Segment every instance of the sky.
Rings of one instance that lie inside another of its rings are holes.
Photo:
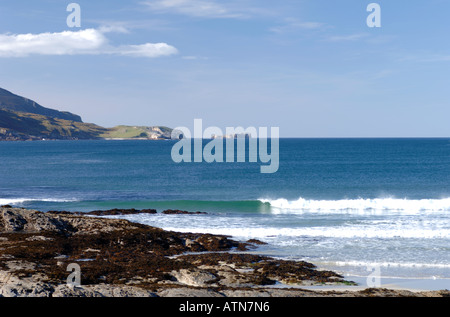
[[[57,0],[0,0],[0,87],[34,100],[44,106],[81,115],[84,121],[110,127],[120,124],[193,128],[194,119],[203,119],[203,127],[279,127],[281,137],[450,137],[450,0],[281,0],[88,0],[69,1]],[[369,3],[377,3],[380,8],[381,27],[368,27]],[[73,2],[80,6],[80,19],[73,19],[66,7]],[[68,16],[72,22],[80,21],[80,26],[67,24]]]

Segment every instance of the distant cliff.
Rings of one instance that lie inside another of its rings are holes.
[[[4,89],[0,88],[0,141],[37,140],[49,139],[54,140],[104,139],[169,139],[172,129],[165,127],[136,127],[120,126],[112,128],[106,128],[90,123],[84,123],[81,117],[75,114],[68,112],[64,112],[44,107],[29,99],[14,94]]]
[[[37,114],[4,110],[0,109],[0,140],[32,140],[55,139],[75,140],[78,139],[92,139],[99,138],[100,134],[104,133],[108,130],[94,124],[85,123],[78,121],[71,121]]]
[[[22,112],[41,115],[53,118],[61,119],[65,120],[79,122],[83,122],[80,116],[73,114],[69,112],[63,112],[43,107],[34,101],[14,94],[4,89],[0,88],[0,110],[7,110],[17,112]]]

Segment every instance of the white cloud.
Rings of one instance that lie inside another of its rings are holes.
[[[126,56],[143,57],[155,58],[156,57],[172,55],[177,53],[177,49],[165,43],[148,43],[140,45],[125,45],[116,47],[110,45],[104,33],[118,31],[118,30],[107,27],[99,30],[95,29],[88,29],[77,31],[67,31],[56,33],[24,34],[0,34],[0,57],[24,57],[32,55],[91,55],[110,54]],[[120,31],[124,32],[125,28]]]
[[[96,52],[107,44],[107,40],[101,32],[93,29],[88,29],[77,32],[67,31],[56,33],[24,34],[0,35],[0,56],[5,57],[20,57],[34,54],[43,55],[70,55]]]
[[[225,6],[222,2],[210,0],[153,0],[141,2],[153,11],[164,13],[171,12],[196,17],[219,18],[241,18],[246,16],[246,14],[233,9],[229,6]]]
[[[133,45],[121,46],[117,49],[115,53],[121,55],[125,56],[154,58],[156,57],[173,55],[178,53],[176,48],[165,43],[157,43],[155,44],[149,43],[145,44],[139,45]]]

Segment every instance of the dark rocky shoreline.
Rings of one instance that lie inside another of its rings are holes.
[[[44,212],[3,206],[0,211],[0,297],[203,297],[298,297],[302,296],[317,297],[418,296],[435,297],[450,296],[450,291],[421,292],[399,291],[380,289],[369,289],[357,291],[314,291],[301,289],[302,286],[317,285],[352,285],[352,281],[347,281],[334,272],[320,270],[310,263],[279,260],[248,252],[256,249],[260,241],[254,240],[243,242],[235,241],[226,236],[216,235],[171,232],[121,219],[113,219],[102,216],[138,213],[156,213],[156,210],[115,209],[108,211],[94,211],[90,213],[76,213],[60,211]],[[81,284],[74,286],[67,283],[68,267],[72,262],[80,266]],[[187,212],[171,210],[170,214],[191,214]]]

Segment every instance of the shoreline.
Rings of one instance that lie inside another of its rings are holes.
[[[71,297],[75,296],[92,297],[199,297],[254,297],[258,296],[277,297],[382,297],[390,296],[431,297],[450,296],[449,290],[413,291],[401,288],[371,288],[354,284],[352,280],[334,272],[323,270],[308,262],[281,260],[258,254],[258,248],[263,242],[256,240],[241,242],[232,240],[229,236],[173,232],[120,219],[104,217],[111,214],[138,212],[155,213],[153,209],[139,211],[127,210],[96,211],[89,213],[76,213],[60,211],[46,212],[2,206],[0,212],[0,296],[9,297]],[[73,286],[69,281],[68,265],[78,264],[81,282]],[[173,209],[173,213],[189,215]]]
[[[61,141],[130,141],[134,140],[141,141],[165,141],[172,140],[169,138],[102,138],[80,139],[69,139],[71,138],[63,139],[39,138],[33,139],[34,138],[24,139],[8,139],[0,138],[0,142],[37,142],[42,141],[40,142]]]
[[[435,277],[403,276],[385,276],[381,273],[379,280],[380,283],[378,288],[383,288],[397,290],[402,290],[416,292],[431,291],[450,290],[450,278]],[[328,261],[327,263],[311,261],[319,270],[329,270],[335,272],[340,275],[346,280],[352,281],[358,284],[354,286],[340,285],[333,285],[329,286],[325,285],[315,286],[301,286],[302,288],[316,291],[325,290],[345,291],[350,290],[356,291],[370,288],[369,283],[373,283],[373,281],[368,281],[370,278],[370,272],[365,275],[358,275],[341,268],[343,267],[330,266]],[[260,247],[259,249],[249,251],[253,254],[260,254],[282,260],[291,260],[287,257],[285,257],[278,254],[273,254],[273,252],[261,252]]]
[[[380,284],[378,288],[389,289],[393,290],[417,292],[436,291],[448,289],[450,285],[450,279],[437,278],[437,279],[422,278],[388,277],[380,277]],[[327,291],[331,290],[338,291],[343,291],[348,290],[359,291],[367,288],[367,277],[344,275],[344,277],[357,283],[357,286],[317,286],[305,287],[305,289],[317,291]]]

